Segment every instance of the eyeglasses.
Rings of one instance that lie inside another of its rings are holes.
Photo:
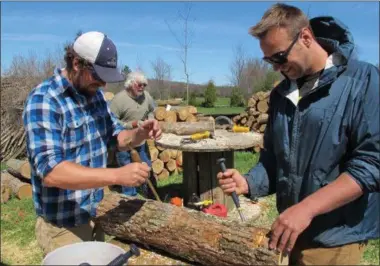
[[[89,66],[88,69],[91,73],[93,79],[99,82],[104,83],[104,81],[99,77],[94,68],[95,67]]]
[[[144,88],[148,85],[145,83],[137,83],[138,88],[139,87],[143,87]]]
[[[275,64],[280,65],[284,64],[288,62],[288,60],[287,58],[291,50],[297,41],[299,37],[301,32],[299,32],[294,39],[290,45],[285,51],[281,51],[276,53],[269,57],[264,57],[263,60],[271,64]]]

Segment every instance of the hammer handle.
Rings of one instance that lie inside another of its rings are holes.
[[[135,149],[130,150],[132,161],[135,162],[142,163],[142,161],[138,153]],[[151,181],[148,176],[147,181],[147,183],[154,195],[157,201],[162,202],[160,199],[158,194],[153,185]]]

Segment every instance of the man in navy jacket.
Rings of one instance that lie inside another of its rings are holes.
[[[250,29],[250,34],[259,39],[265,60],[284,75],[285,79],[271,92],[268,124],[264,136],[264,147],[257,165],[244,176],[234,169],[218,174],[219,184],[225,193],[237,192],[253,198],[265,196],[276,193],[279,216],[273,224],[271,230],[270,247],[288,254],[291,250],[290,264],[338,265],[359,263],[367,240],[379,238],[380,183],[379,174],[379,135],[379,70],[371,64],[360,61],[355,57],[353,37],[344,24],[331,17],[319,17],[309,20],[303,12],[295,7],[284,4],[274,4],[264,15],[260,22]]]

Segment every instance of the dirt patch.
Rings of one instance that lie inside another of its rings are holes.
[[[41,249],[38,245],[36,240],[32,241],[27,246],[21,247],[10,242],[1,240],[1,262],[12,265],[40,265],[43,258]]]

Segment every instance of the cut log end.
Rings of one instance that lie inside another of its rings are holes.
[[[159,174],[163,171],[164,167],[164,163],[159,159],[156,159],[156,160],[152,162],[152,169],[154,173],[158,175]]]

